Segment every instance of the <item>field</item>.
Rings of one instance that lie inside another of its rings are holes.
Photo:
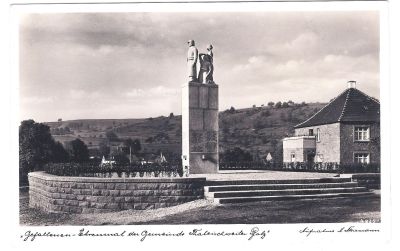
[[[242,109],[221,111],[219,115],[219,142],[220,152],[237,147],[244,149],[250,152],[256,157],[264,157],[269,153],[276,159],[281,159],[281,142],[282,138],[288,135],[293,134],[295,125],[303,121],[311,116],[325,105],[321,103],[310,103],[308,104],[293,104],[284,108],[268,107],[257,107]],[[120,140],[129,138],[134,139],[139,139],[142,146],[142,152],[150,153],[165,152],[169,152],[180,155],[181,151],[181,116],[175,116],[171,114],[169,117],[163,116],[154,118],[136,119],[109,119],[77,120],[53,122],[46,122],[50,127],[52,135],[57,141],[64,142],[79,138],[85,142],[89,149],[93,149],[98,148],[99,144],[105,141],[107,132],[112,132],[116,134]],[[119,145],[120,141],[111,142],[112,145]]]

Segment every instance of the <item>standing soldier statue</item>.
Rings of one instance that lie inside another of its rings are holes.
[[[198,58],[198,51],[196,47],[195,46],[195,41],[193,40],[189,40],[188,43],[189,47],[187,57],[187,63],[188,71],[189,81],[196,81],[197,79],[197,71],[196,66]]]
[[[207,84],[214,84],[213,77],[213,73],[214,69],[213,64],[213,51],[212,53],[213,46],[210,44],[207,48],[208,54],[199,53],[199,57],[200,65],[199,77],[198,78],[200,83]]]

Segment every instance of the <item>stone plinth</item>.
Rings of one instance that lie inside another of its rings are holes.
[[[218,86],[215,84],[202,84],[194,82],[190,82],[183,86],[182,103],[182,147],[183,167],[189,167],[189,173],[195,174],[214,173],[218,173]]]

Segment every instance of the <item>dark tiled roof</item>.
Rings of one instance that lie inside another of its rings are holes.
[[[369,96],[355,88],[348,88],[314,115],[305,121],[295,126],[295,128],[299,128],[341,122],[380,122],[380,104],[378,100]]]

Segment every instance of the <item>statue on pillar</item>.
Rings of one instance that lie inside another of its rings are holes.
[[[193,40],[189,40],[188,43],[189,47],[187,55],[187,61],[188,73],[189,81],[196,81],[197,79],[197,71],[196,66],[198,58],[198,51],[196,47],[195,46],[195,41]]]
[[[207,84],[214,84],[213,77],[213,73],[214,69],[213,64],[213,51],[212,53],[213,46],[210,44],[207,48],[208,53],[206,54],[203,53],[199,54],[200,67],[199,76],[198,78],[200,83]]]

